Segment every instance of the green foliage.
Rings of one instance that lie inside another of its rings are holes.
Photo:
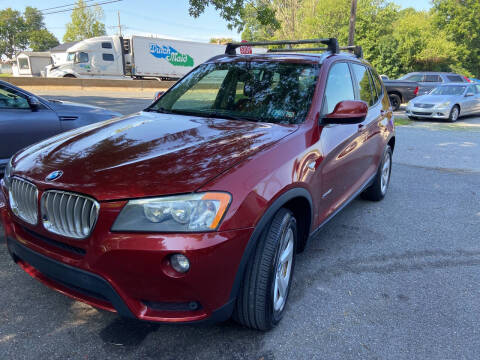
[[[24,13],[8,8],[0,11],[0,54],[12,59],[17,52],[30,48],[35,51],[42,51],[47,50],[52,47],[58,45],[58,41],[53,34],[46,29],[41,12],[35,8],[31,7],[26,7]]]
[[[390,0],[358,0],[355,39],[355,44],[363,46],[365,58],[381,73],[393,78],[409,72],[421,70],[432,71],[454,71],[466,75],[480,77],[480,2],[476,0],[433,0],[433,7],[431,11],[417,11],[411,8],[402,10]],[[202,10],[194,14],[198,15],[204,8],[198,7],[198,3],[214,5],[223,15],[225,11],[238,17],[233,24],[239,29],[243,29],[242,39],[253,41],[260,40],[296,39],[322,37],[337,37],[341,45],[347,43],[351,0],[258,0],[246,1],[234,0],[212,1],[190,0],[191,9]],[[243,2],[243,8],[236,13],[236,7]],[[268,19],[261,17],[268,12]]]
[[[278,25],[275,18],[275,12],[269,5],[270,1],[266,0],[189,0],[189,14],[194,17],[200,16],[205,10],[207,6],[213,6],[227,22],[230,29],[236,28],[238,31],[242,31],[245,25],[244,14],[246,8],[255,9],[254,14],[256,22],[263,26],[268,26],[272,25],[276,28]],[[297,0],[289,0],[293,2]],[[288,3],[288,0],[283,1]]]
[[[433,0],[433,5],[432,14],[435,27],[444,31],[444,35],[455,44],[455,51],[458,57],[459,62],[453,66],[460,66],[478,77],[480,76],[480,2],[477,0]]]
[[[211,43],[218,44],[226,44],[234,41],[233,40],[232,38],[211,38],[209,42]]]
[[[30,42],[30,47],[32,51],[46,51],[60,44],[55,36],[46,29],[41,29],[37,30],[31,32],[29,36]]]
[[[66,25],[66,32],[63,38],[64,42],[78,41],[89,38],[99,36],[106,35],[105,25],[100,21],[103,17],[103,11],[99,5],[92,8],[86,6],[84,0],[78,0],[74,9],[71,14],[71,22]]]

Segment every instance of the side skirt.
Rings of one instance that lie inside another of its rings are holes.
[[[377,177],[377,172],[374,173],[359,189],[325,220],[314,230],[310,233],[309,238],[309,239],[315,236],[330,220],[348,205],[355,199],[366,189],[372,184],[375,178],[376,175]]]

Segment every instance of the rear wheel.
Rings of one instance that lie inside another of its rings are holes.
[[[414,116],[409,116],[407,117],[411,120],[417,120],[418,118]]]
[[[397,111],[400,107],[401,103],[401,99],[399,95],[395,94],[389,94],[389,97],[390,101],[393,111]]]
[[[72,74],[67,74],[62,77],[66,78],[76,78],[76,76]]]
[[[362,193],[362,197],[368,200],[374,201],[378,201],[382,200],[385,196],[387,191],[390,180],[392,164],[392,152],[391,147],[387,144],[383,157],[372,185],[368,188]]]
[[[263,232],[252,257],[247,265],[242,285],[236,301],[233,318],[242,325],[260,330],[269,330],[277,324],[283,316],[290,289],[295,261],[295,252],[297,241],[297,227],[296,220],[291,211],[282,208],[275,215],[272,221]]]
[[[449,120],[451,122],[455,122],[457,121],[459,117],[460,111],[459,107],[456,104],[451,110],[448,121]]]

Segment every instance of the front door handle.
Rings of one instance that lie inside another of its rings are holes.
[[[366,127],[362,124],[358,124],[358,132],[360,132],[364,130],[365,128]]]

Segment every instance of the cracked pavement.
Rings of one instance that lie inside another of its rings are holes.
[[[397,128],[397,139],[390,189],[384,201],[375,203],[357,199],[330,221],[297,258],[293,287],[284,319],[273,331],[263,333],[243,328],[231,322],[210,326],[179,326],[150,324],[122,319],[115,315],[72,300],[38,283],[13,264],[7,253],[4,238],[0,240],[0,359],[180,359],[476,359],[480,348],[480,196],[480,133],[459,123],[454,130],[435,123],[415,123]],[[126,112],[139,110],[148,99],[123,100],[119,105]],[[110,103],[110,98],[90,96],[71,100]],[[479,118],[467,118],[463,122],[475,124]]]

